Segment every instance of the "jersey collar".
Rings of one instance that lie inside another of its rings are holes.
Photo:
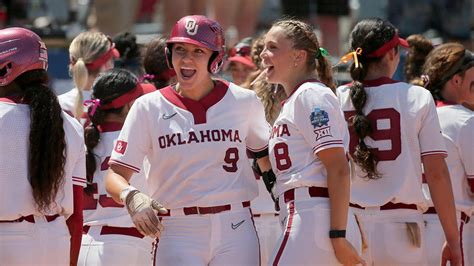
[[[184,97],[180,95],[174,90],[173,85],[164,88],[159,91],[166,99],[176,106],[180,108],[188,111],[193,114],[195,124],[202,124],[206,123],[206,113],[209,108],[217,103],[224,97],[227,92],[229,86],[229,82],[222,80],[216,80],[215,85],[211,92],[203,98],[197,101]]]
[[[307,82],[320,82],[319,80],[315,79],[308,79],[304,80],[297,84],[293,89],[291,93],[286,99],[281,102],[282,107],[288,100],[301,86],[302,85]]]
[[[121,122],[106,122],[102,124],[97,126],[98,130],[102,133],[109,132],[119,131],[122,129],[123,125],[123,123]]]

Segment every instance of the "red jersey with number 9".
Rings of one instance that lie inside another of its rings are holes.
[[[257,184],[246,155],[246,149],[256,152],[266,149],[269,135],[269,126],[265,119],[263,107],[253,91],[243,89],[231,83],[216,81],[214,89],[201,100],[195,101],[181,96],[170,86],[143,96],[136,100],[130,111],[118,140],[126,142],[127,146],[123,153],[113,151],[110,163],[126,167],[139,173],[143,159],[148,158],[150,167],[147,179],[150,196],[169,209],[197,206],[203,207],[229,204],[252,200],[258,193]]]
[[[389,202],[397,203],[416,204],[423,210],[426,206],[421,188],[422,182],[422,165],[421,160],[423,156],[436,154],[447,155],[434,102],[429,91],[421,87],[396,81],[385,77],[363,82],[368,96],[363,112],[371,122],[373,131],[364,141],[372,149],[379,161],[377,166],[382,178],[370,180],[366,179],[364,174],[359,166],[355,165],[355,175],[352,179],[351,196],[351,202],[361,206],[370,207],[381,206]],[[350,98],[350,88],[348,84],[337,89],[338,96],[347,121],[356,113]],[[350,153],[353,153],[358,142],[358,138],[353,128],[350,126]]]

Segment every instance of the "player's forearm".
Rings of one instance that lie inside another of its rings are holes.
[[[257,159],[257,163],[261,171],[261,172],[265,172],[271,169],[271,165],[268,154],[267,156]]]
[[[425,176],[429,187],[432,200],[437,212],[445,234],[446,240],[450,243],[457,243],[459,240],[459,234],[457,226],[455,205],[449,173],[444,159],[440,159],[432,158],[428,163],[424,163]]]
[[[330,224],[331,230],[345,230],[347,225],[347,220],[349,204],[350,194],[350,182],[349,171],[348,167],[341,166],[335,169],[328,169],[327,174],[328,172],[327,180],[331,213],[330,214]]]
[[[116,202],[121,203],[120,195],[121,191],[128,187],[130,185],[128,181],[131,177],[133,173],[132,171],[124,168],[117,165],[112,164],[105,177],[105,187],[107,192]]]

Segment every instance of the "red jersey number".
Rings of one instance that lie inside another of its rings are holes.
[[[375,154],[379,161],[389,161],[396,160],[401,153],[401,137],[400,114],[398,111],[393,108],[386,108],[384,109],[373,109],[367,116],[371,122],[373,127],[373,132],[368,136],[374,140],[374,141],[389,140],[391,144],[391,150],[381,150],[375,147],[370,150]],[[353,127],[349,125],[350,139],[349,147],[350,149],[350,153],[353,154],[358,143],[358,137]],[[382,120],[388,121],[389,128],[379,129],[376,122]],[[344,113],[346,121],[349,121],[349,118],[355,115],[355,111],[345,111]]]
[[[230,172],[235,172],[238,170],[237,165],[238,159],[239,161],[239,156],[238,149],[234,147],[227,149],[227,150],[225,154],[224,161],[227,164],[222,166],[225,171]]]
[[[92,186],[93,190],[93,194],[88,194],[84,192],[83,199],[83,209],[86,210],[93,210],[97,209],[97,203],[99,203],[101,207],[105,208],[108,207],[123,207],[123,205],[116,202],[110,197],[104,194],[100,195],[98,195],[98,187],[97,183],[93,183]],[[105,171],[109,168],[108,163],[110,157],[106,157],[104,161],[101,164],[100,169],[101,171]]]
[[[291,158],[290,160],[288,146],[285,142],[281,142],[276,144],[275,143],[274,150],[275,160],[276,162],[276,166],[279,171],[283,171],[289,169],[292,165]]]

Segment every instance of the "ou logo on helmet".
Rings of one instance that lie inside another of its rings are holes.
[[[190,35],[194,35],[196,34],[198,30],[198,26],[199,26],[195,20],[193,19],[188,19],[185,24],[185,28],[188,34]]]

